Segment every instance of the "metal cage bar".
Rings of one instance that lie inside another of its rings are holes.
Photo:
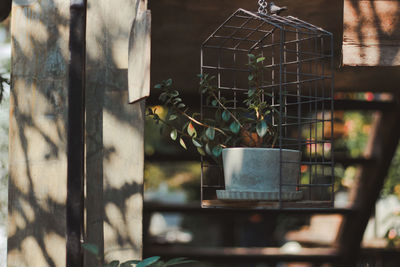
[[[274,208],[290,208],[291,206],[283,197],[288,188],[296,187],[296,191],[302,191],[303,197],[292,207],[301,208],[303,202],[305,207],[333,207],[334,197],[333,123],[333,35],[325,30],[292,16],[269,15],[238,9],[203,42],[201,49],[201,74],[209,74],[217,77],[215,86],[218,90],[218,97],[227,99],[232,102],[227,108],[234,112],[244,106],[243,101],[248,90],[248,79],[249,71],[247,54],[251,53],[263,56],[267,59],[262,63],[261,81],[262,99],[278,110],[271,118],[272,124],[278,129],[279,169],[280,176],[278,198],[274,201],[259,201],[268,203],[261,207]],[[224,185],[221,167],[206,156],[202,157],[201,196],[203,207],[219,207],[220,203],[216,197],[216,190],[224,190]],[[298,168],[298,177],[295,183],[285,182],[282,178],[283,171],[288,165],[297,163],[282,157],[283,149],[295,149],[303,152]],[[215,114],[218,108],[208,104],[202,94],[201,99],[201,117],[203,118],[208,114]],[[259,207],[259,205],[252,203],[249,207]]]

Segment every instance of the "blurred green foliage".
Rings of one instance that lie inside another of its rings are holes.
[[[392,160],[391,165],[389,169],[388,175],[386,179],[385,183],[383,187],[382,194],[384,196],[386,196],[390,194],[395,194],[399,199],[400,197],[400,145],[399,145],[396,152],[394,157]]]
[[[349,156],[354,157],[358,157],[362,155],[367,143],[373,116],[373,112],[345,112],[343,115],[344,133],[343,138],[335,140],[336,150],[342,151],[344,150]]]
[[[159,162],[155,163],[151,162],[145,162],[145,189],[154,189],[158,187],[162,182],[166,182],[172,190],[181,189],[183,184],[189,183],[193,180],[200,180],[200,162],[186,161],[188,162]]]
[[[145,190],[151,189],[156,190],[162,182],[166,182],[168,186],[171,190],[184,190],[188,198],[192,200],[199,199],[200,173],[201,173],[200,162],[200,156],[198,161],[166,161],[158,162],[146,161],[144,170]],[[149,157],[159,155],[168,157],[169,156],[179,155],[181,153],[191,153],[196,154],[196,152],[191,150],[187,151],[174,143],[170,138],[169,131],[163,131],[163,125],[154,123],[151,117],[146,117],[145,126],[145,155]],[[152,109],[156,108],[159,116],[165,118],[167,115],[167,110],[160,106],[156,106]]]

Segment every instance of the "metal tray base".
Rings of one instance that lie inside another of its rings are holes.
[[[260,192],[240,191],[218,190],[216,190],[218,200],[235,201],[239,200],[244,201],[279,201],[279,192]],[[301,200],[303,197],[303,191],[294,191],[290,192],[284,191],[286,192],[281,192],[281,201],[292,201]]]

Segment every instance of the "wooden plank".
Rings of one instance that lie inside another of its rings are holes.
[[[255,209],[247,208],[248,209],[232,207],[206,208],[202,208],[200,203],[179,204],[171,204],[155,202],[144,202],[144,213],[149,214],[149,213],[158,212],[185,213],[183,214],[197,214],[207,216],[211,214],[214,216],[227,216],[231,215],[234,216],[237,214],[253,214]],[[312,214],[316,213],[329,214],[347,214],[355,212],[351,209],[343,208],[312,208],[310,209],[287,209],[283,210],[273,209],[256,209],[257,213],[278,214],[285,212],[293,214],[294,213],[299,213],[303,214],[305,213]]]
[[[20,6],[29,6],[37,2],[39,0],[14,0],[12,1],[15,5]]]
[[[87,2],[84,0],[75,0],[70,2],[70,36],[69,40],[70,60],[68,66],[68,103],[67,134],[67,159],[68,163],[67,172],[67,197],[66,201],[67,209],[66,225],[67,229],[67,245],[66,267],[83,267],[83,249],[81,243],[81,239],[84,232],[84,171],[85,162],[84,158],[85,146],[85,132],[84,128],[85,116],[85,68],[86,46],[86,12]]]
[[[375,203],[378,198],[390,165],[392,159],[400,139],[400,105],[397,105],[396,109],[392,111],[383,112],[377,116],[374,125],[373,130],[370,134],[369,142],[366,151],[366,156],[376,158],[375,164],[364,165],[361,169],[359,173],[356,186],[353,187],[351,196],[352,204],[351,208],[355,209],[358,213],[347,216],[342,224],[338,236],[337,241],[341,251],[349,261],[347,266],[354,266],[356,260],[358,255],[360,246],[366,226],[374,208]]]
[[[378,1],[362,0],[357,1],[349,0],[344,0],[344,6],[343,25],[344,29],[343,36],[343,65],[356,66],[400,66],[400,26],[398,18],[400,14],[400,1],[382,0]]]
[[[255,209],[253,210],[262,209],[279,209],[279,202],[255,201],[233,201],[211,200],[202,200],[202,208],[224,208],[247,209]],[[301,208],[308,209],[332,208],[332,201],[298,201],[294,202],[288,201],[281,203],[283,209],[303,209]]]
[[[147,1],[139,0],[88,0],[87,50],[86,103],[86,183],[87,194],[86,205],[87,216],[86,233],[86,242],[98,245],[107,262],[117,259],[121,261],[136,259],[140,259],[142,255],[142,222],[144,143],[144,100],[131,105],[128,104],[128,69],[129,35],[136,16],[139,2],[146,6]],[[95,257],[88,252],[85,256],[86,266],[98,266]]]
[[[150,246],[145,248],[144,257],[148,257],[152,255],[158,255],[164,258],[184,257],[204,261],[221,262],[225,263],[250,262],[279,262],[277,261],[286,262],[335,262],[340,261],[340,256],[335,248],[303,248],[297,253],[292,254],[282,251],[282,248],[274,247],[251,248],[245,247],[205,247],[173,246],[168,247],[162,246]]]
[[[151,40],[150,36],[151,32],[151,12],[147,8],[146,4],[139,0],[139,5],[136,17],[131,29],[129,42],[128,77],[129,103],[133,103],[148,97],[150,94],[150,76]]]
[[[285,254],[278,248],[273,247],[267,248],[228,248],[230,247],[215,248],[193,247],[193,248],[178,246],[168,247],[162,246],[150,246],[146,248],[144,257],[148,257],[154,255],[159,255],[165,258],[171,258],[180,256],[184,256],[201,261],[206,261],[226,263],[249,262],[266,262],[270,263],[278,261],[287,262],[299,261],[318,262],[337,262],[340,264],[342,260],[341,256],[336,249],[320,247],[310,248],[303,248],[301,251],[301,255],[295,254]],[[362,249],[360,260],[380,260],[384,259],[384,262],[389,262],[400,259],[400,254],[397,249]]]
[[[63,267],[66,263],[66,207],[67,185],[67,148],[68,78],[68,68],[70,53],[68,48],[69,34],[69,1],[61,0],[42,0],[27,6],[13,5],[11,20],[12,58],[11,71],[10,113],[9,152],[9,196],[8,237],[8,266],[48,266]]]

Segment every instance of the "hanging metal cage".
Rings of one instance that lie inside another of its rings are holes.
[[[215,76],[215,85],[218,97],[228,103],[227,108],[233,112],[245,106],[243,102],[249,89],[249,54],[263,57],[262,66],[262,79],[260,87],[263,93],[263,100],[274,108],[277,119],[272,122],[278,133],[276,147],[279,151],[279,188],[273,197],[266,192],[228,192],[228,197],[217,197],[217,192],[229,191],[224,182],[222,165],[202,156],[202,170],[201,185],[202,207],[294,208],[326,208],[333,207],[334,199],[333,123],[333,37],[331,33],[292,16],[271,15],[238,9],[203,42],[201,49],[201,74]],[[282,156],[284,150],[301,150],[300,164],[296,164],[297,179],[291,183],[284,178],[285,170],[292,162]],[[201,114],[202,118],[217,112],[218,107],[209,104],[204,93],[201,98]],[[294,198],[284,197],[288,191],[296,192]]]

